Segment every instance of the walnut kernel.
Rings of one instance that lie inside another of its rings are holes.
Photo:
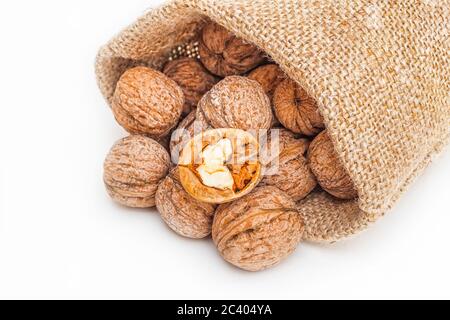
[[[259,145],[255,138],[250,134],[242,130],[234,129],[212,129],[195,136],[183,149],[179,161],[180,180],[186,191],[194,198],[203,202],[219,204],[232,201],[247,194],[259,183],[261,176],[261,164],[258,159]]]

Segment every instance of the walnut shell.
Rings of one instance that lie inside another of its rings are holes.
[[[244,77],[236,76],[231,76],[224,79],[217,84],[207,93],[203,97],[200,101],[197,110],[197,119],[203,119],[214,128],[233,128],[245,130],[256,129],[270,129],[272,121],[272,113],[269,99],[260,84],[253,80]]]
[[[282,125],[295,133],[299,133],[310,136],[319,133],[324,127],[324,122],[322,117],[318,110],[318,107],[316,101],[308,95],[306,91],[290,79],[283,80],[275,90],[273,99],[275,114]]]
[[[248,271],[259,271],[275,265],[292,253],[300,242],[305,228],[303,221],[296,208],[296,204],[287,194],[272,186],[259,187],[246,196],[231,203],[221,205],[217,208],[212,227],[212,237],[222,257],[231,264]]]
[[[319,184],[325,191],[338,198],[345,199],[353,199],[357,196],[357,192],[355,189],[352,181],[342,165],[334,149],[333,144],[325,129],[311,142],[308,152],[308,158],[311,170],[316,177]]]
[[[215,129],[205,131],[191,139],[182,150],[179,163],[180,180],[185,190],[194,198],[200,201],[215,204],[230,202],[247,194],[260,182],[261,176],[261,164],[258,159],[259,149],[259,144],[253,135],[242,130],[236,129]],[[202,152],[209,146],[216,144],[223,139],[229,140],[232,146],[232,153],[224,165],[228,171],[232,179],[232,186],[229,188],[220,188],[207,185],[201,176],[199,169],[200,166],[204,165],[204,159],[202,159]]]
[[[221,26],[215,23],[209,23],[202,30],[199,48],[200,59],[204,66],[212,73],[222,77],[233,75],[240,75],[254,68],[263,62],[265,59],[263,52],[253,45],[248,43],[241,39],[236,37],[231,33]]]
[[[173,163],[178,163],[178,159],[182,150],[187,143],[196,135],[206,130],[210,127],[203,118],[196,118],[196,110],[193,110],[180,122],[176,130],[172,134],[170,141],[170,152]]]
[[[186,57],[170,61],[166,64],[163,70],[163,73],[176,82],[180,86],[184,93],[185,101],[183,112],[184,114],[188,114],[193,109],[195,109],[199,101],[205,93],[211,89],[220,79],[209,73],[201,63],[195,59]]]
[[[170,160],[168,152],[159,143],[148,137],[136,135],[133,135],[122,139],[115,143],[106,158],[104,164],[104,183],[109,194],[114,200],[123,205],[131,207],[151,207],[155,205],[155,195],[159,181],[167,175],[170,165]]]
[[[176,83],[161,72],[145,67],[136,67],[126,71],[120,78],[117,84],[112,101],[112,109],[117,121],[124,129],[133,134],[143,134],[151,136],[153,138],[158,139],[168,134],[172,128],[176,126],[180,117],[184,103],[184,96],[182,90]]]
[[[267,131],[258,132],[257,135],[260,146],[261,151],[260,158],[261,163],[266,167],[271,165],[274,160],[279,157],[283,150],[287,148],[296,148],[301,154],[305,154],[309,147],[310,142],[308,139],[302,138],[298,135],[284,128],[273,128]]]
[[[274,92],[277,86],[287,77],[285,73],[281,70],[279,66],[275,64],[268,64],[259,67],[253,70],[248,76],[248,78],[256,81],[262,86],[264,91],[268,96],[272,102]]]
[[[293,133],[284,130],[280,130],[279,137],[279,154],[277,159],[272,159],[270,163],[271,167],[264,176],[260,184],[274,186],[287,193],[295,201],[301,200],[305,197],[316,187],[317,183],[316,179],[311,170],[304,155],[309,145],[309,141],[305,139],[296,139]],[[269,142],[268,147],[271,147]]]
[[[170,228],[180,235],[191,238],[203,238],[208,236],[211,232],[213,218],[216,206],[201,202],[193,198],[185,191],[180,182],[178,167],[174,167],[166,178],[161,181],[156,192],[156,204],[157,208],[160,213],[162,218]]]

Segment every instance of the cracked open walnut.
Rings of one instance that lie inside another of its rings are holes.
[[[258,183],[261,177],[261,164],[258,159],[259,147],[257,140],[250,134],[242,130],[236,129],[212,129],[197,135],[186,144],[181,153],[179,164],[180,180],[186,191],[194,198],[203,202],[219,204],[229,202],[241,197],[250,192]]]

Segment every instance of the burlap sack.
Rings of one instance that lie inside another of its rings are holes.
[[[450,124],[450,73],[449,0],[372,0],[318,0],[314,1],[274,0],[179,0],[150,11],[100,49],[97,59],[96,71],[101,91],[109,102],[119,76],[129,66],[148,62],[153,67],[161,67],[173,47],[191,41],[208,18],[215,21],[241,37],[257,45],[270,55],[285,71],[288,75],[304,87],[317,101],[336,150],[354,182],[359,194],[358,201],[338,201],[322,193],[316,194],[303,201],[302,211],[307,223],[306,239],[314,241],[334,241],[360,231],[385,213],[448,141]]]

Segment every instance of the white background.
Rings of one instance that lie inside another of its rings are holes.
[[[261,273],[247,273],[232,267],[222,260],[209,240],[189,240],[179,237],[168,229],[155,211],[127,209],[114,204],[105,193],[102,181],[102,165],[104,157],[115,140],[125,135],[124,131],[118,126],[97,88],[94,75],[94,58],[99,47],[148,8],[161,1],[56,1],[43,0],[39,1],[2,1],[0,5],[0,104],[1,134],[0,143],[0,298],[231,298],[266,299],[300,298],[450,298],[450,187],[450,153],[447,149],[424,173],[388,215],[368,231],[350,240],[328,246],[304,244],[287,260],[277,267]]]

